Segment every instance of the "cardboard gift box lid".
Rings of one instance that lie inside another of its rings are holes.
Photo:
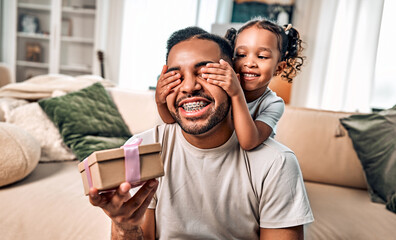
[[[125,181],[125,173],[124,148],[113,148],[115,149],[102,150],[93,152],[87,159],[92,179],[92,185],[99,190],[106,190],[118,187],[121,183]],[[153,178],[159,177],[164,175],[163,164],[160,156],[161,146],[158,142],[154,144],[151,144],[138,146],[140,161],[140,181],[146,181]],[[82,178],[85,192],[86,195],[89,191],[88,180],[85,170],[84,162],[78,163],[78,168]]]
[[[122,148],[116,148],[112,149],[109,149],[97,151],[93,152],[88,158],[88,166],[91,166],[97,162],[102,162],[115,160],[120,159],[124,159],[124,149]],[[140,156],[141,155],[142,155],[155,152],[160,152],[161,150],[161,145],[158,143],[153,143],[155,144],[150,144],[146,145],[138,146]],[[85,171],[85,168],[83,162],[82,162],[77,165],[79,166],[78,167],[80,172]]]

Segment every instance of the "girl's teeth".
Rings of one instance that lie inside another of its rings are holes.
[[[255,74],[244,74],[245,77],[254,77],[258,75]]]

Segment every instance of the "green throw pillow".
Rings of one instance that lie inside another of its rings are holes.
[[[353,143],[355,149],[365,172],[366,177],[371,198],[373,202],[387,203],[387,208],[396,213],[395,203],[396,183],[396,104],[393,108],[376,113],[369,114],[353,115],[340,119],[342,125],[346,128]]]
[[[131,138],[131,134],[116,106],[103,86],[99,82],[88,87],[62,96],[41,100],[38,102],[41,107],[58,128],[65,144],[70,148],[80,161],[81,161],[95,151],[119,147],[123,145],[127,139]]]

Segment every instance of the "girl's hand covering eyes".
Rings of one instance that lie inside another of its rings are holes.
[[[210,83],[218,86],[222,88],[231,97],[236,96],[243,93],[239,80],[239,74],[236,74],[232,67],[231,67],[229,63],[221,59],[219,63],[208,63],[205,67],[201,69],[202,73],[202,77],[206,79]]]
[[[164,65],[159,78],[157,82],[155,97],[157,105],[158,104],[166,104],[166,97],[173,91],[174,87],[175,87],[181,83],[180,74],[173,71],[167,72],[168,66]]]

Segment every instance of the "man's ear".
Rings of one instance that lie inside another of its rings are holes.
[[[276,67],[275,76],[276,76],[282,73],[286,67],[287,65],[286,61],[282,61],[278,63]]]

